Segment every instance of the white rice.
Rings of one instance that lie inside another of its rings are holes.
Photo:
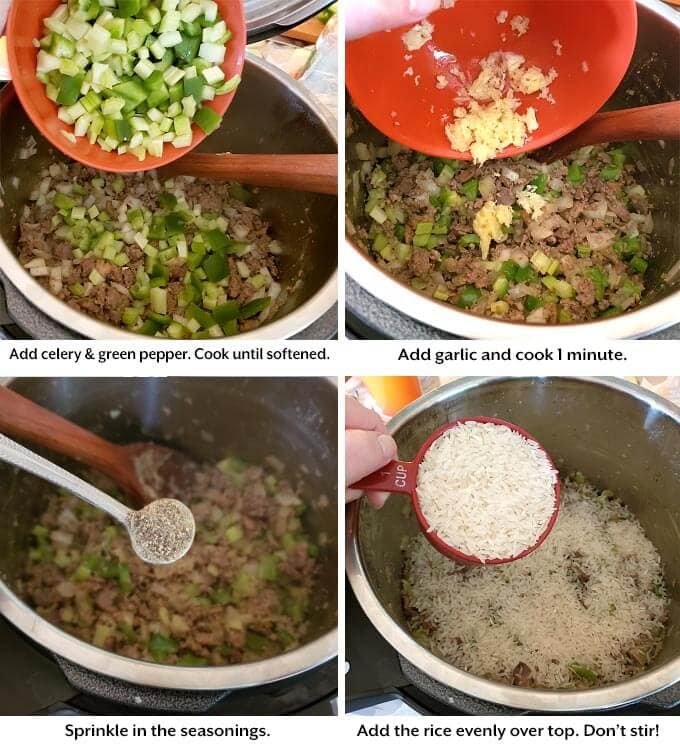
[[[505,426],[490,423],[466,422],[456,426],[437,439],[427,451],[418,471],[417,493],[421,509],[431,530],[447,543],[462,552],[484,561],[514,557],[535,544],[544,530],[555,509],[554,485],[557,475],[546,454],[539,445]]]
[[[491,567],[465,567],[439,554],[422,535],[410,541],[406,551],[403,594],[410,627],[431,651],[464,671],[503,682],[550,688],[587,687],[620,681],[638,674],[648,666],[662,645],[669,606],[659,554],[629,510],[609,492],[598,492],[589,484],[568,480],[562,487],[562,510],[552,533],[534,553],[510,564]],[[595,674],[597,679],[580,676],[574,668],[583,666]],[[517,682],[523,673],[526,682]]]

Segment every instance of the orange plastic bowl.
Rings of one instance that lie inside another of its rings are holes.
[[[106,152],[96,144],[91,145],[86,138],[79,138],[75,144],[64,137],[60,131],[71,131],[72,127],[57,118],[58,106],[46,96],[45,87],[36,77],[37,50],[33,43],[33,39],[40,39],[44,33],[43,19],[51,14],[60,3],[56,0],[14,0],[11,7],[7,25],[8,56],[12,80],[19,98],[29,117],[42,134],[60,151],[79,162],[104,171],[125,173],[149,170],[160,167],[173,161],[195,148],[207,135],[194,124],[192,144],[188,147],[177,148],[165,143],[162,157],[147,157],[141,162],[132,154],[119,155],[115,152]],[[238,0],[216,0],[220,14],[232,33],[222,67],[226,80],[241,73],[244,65],[246,38],[245,20],[242,3]],[[235,96],[234,91],[217,97],[206,104],[223,116]]]
[[[450,73],[456,63],[471,82],[477,76],[480,59],[497,50],[519,53],[546,73],[553,66],[559,75],[549,88],[556,101],[554,105],[533,95],[520,95],[522,113],[530,105],[536,110],[539,127],[522,147],[507,147],[497,157],[509,157],[547,145],[575,129],[598,111],[613,93],[624,76],[634,52],[637,33],[637,14],[634,0],[458,0],[453,8],[436,12],[428,18],[434,26],[433,38],[420,49],[408,53],[401,38],[412,25],[389,31],[376,33],[348,43],[346,58],[346,78],[349,91],[357,107],[376,128],[397,142],[433,156],[471,160],[470,154],[453,152],[444,131],[445,124],[452,121],[460,80]],[[530,23],[528,32],[520,36],[511,29],[510,22],[514,16],[527,17]],[[444,90],[436,87],[438,75],[446,76],[448,84]],[[501,25],[496,19],[501,10],[509,13],[507,21]],[[557,55],[555,40],[561,44],[561,55]]]

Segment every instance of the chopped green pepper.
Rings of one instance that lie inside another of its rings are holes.
[[[546,191],[548,181],[548,177],[549,177],[547,173],[539,173],[530,181],[528,185],[534,187],[536,194],[543,195]]]
[[[208,135],[218,128],[222,121],[222,118],[212,109],[204,106],[199,109],[194,118],[194,122]]]
[[[148,648],[154,658],[158,661],[164,661],[167,656],[167,654],[176,652],[179,647],[177,642],[172,638],[159,633],[153,633],[148,642]]]
[[[609,279],[607,274],[603,270],[598,267],[594,267],[586,270],[586,276],[593,282],[595,289],[595,294],[596,300],[601,301],[604,299],[605,291],[609,285]]]
[[[584,181],[585,177],[582,170],[581,166],[576,162],[572,162],[568,167],[567,176],[567,180],[574,185],[578,186]]]
[[[477,178],[472,178],[463,183],[462,188],[463,193],[468,199],[473,200],[477,198],[478,194],[479,182]]]
[[[461,290],[458,298],[457,305],[462,308],[470,308],[479,301],[482,296],[482,291],[473,285],[466,285]]]
[[[178,666],[197,667],[203,667],[208,665],[208,659],[204,657],[200,657],[190,653],[179,656],[177,663]]]
[[[227,265],[222,255],[218,253],[214,253],[204,259],[202,266],[207,275],[208,280],[213,283],[219,282],[227,276]]]
[[[271,301],[271,297],[263,297],[261,298],[255,299],[243,305],[239,314],[239,319],[247,319],[252,317],[265,310],[270,305]]]
[[[574,662],[568,665],[569,669],[580,678],[586,680],[589,684],[594,685],[598,680],[598,675],[594,671],[587,667],[578,663]]]
[[[462,236],[458,241],[458,245],[462,247],[466,247],[479,246],[481,241],[478,235],[474,233],[469,233]]]
[[[542,302],[540,298],[531,295],[527,295],[524,300],[524,308],[526,312],[530,312],[535,310],[540,307]]]

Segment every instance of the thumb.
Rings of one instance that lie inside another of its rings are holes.
[[[397,448],[394,439],[388,435],[370,431],[354,430],[347,430],[345,434],[346,483],[348,487],[369,474],[383,467],[391,460],[395,459],[397,455]]]
[[[349,41],[374,32],[397,27],[410,23],[418,22],[441,7],[441,0],[345,0],[345,15],[346,37]]]

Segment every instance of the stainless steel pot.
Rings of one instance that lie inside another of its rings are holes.
[[[281,339],[291,337],[323,317],[337,303],[337,201],[334,197],[273,189],[260,189],[255,203],[264,213],[285,251],[281,257],[282,285],[293,289],[286,303],[270,323],[251,332],[239,335],[238,339]],[[327,153],[337,151],[337,126],[333,117],[299,84],[270,64],[252,55],[248,55],[242,84],[221,128],[203,142],[197,151],[256,153]],[[18,217],[34,186],[37,173],[56,158],[55,153],[29,121],[9,84],[0,94],[0,159],[3,191],[0,209],[0,270],[23,296],[51,319],[81,336],[98,339],[124,339],[141,337],[97,320],[68,306],[42,287],[22,268],[14,254],[18,235]],[[19,151],[31,135],[37,142],[37,155],[27,160],[19,160]]]
[[[249,41],[270,36],[284,31],[301,23],[331,4],[328,0],[244,0],[244,7],[246,18]]]
[[[644,142],[640,146],[646,172],[641,175],[641,182],[651,195],[655,208],[654,252],[646,278],[647,290],[640,308],[620,316],[581,324],[553,326],[509,323],[472,314],[422,295],[383,271],[353,240],[354,226],[361,224],[357,211],[366,201],[351,194],[351,180],[346,181],[348,187],[346,212],[349,220],[345,248],[346,270],[353,279],[375,297],[405,314],[432,327],[466,338],[493,339],[540,336],[568,338],[631,338],[649,335],[680,321],[680,229],[677,221],[680,216],[680,143]],[[656,103],[680,98],[680,13],[657,0],[638,0],[639,31],[635,53],[626,77],[604,109],[618,109]],[[370,126],[362,117],[355,113],[359,129],[350,139],[347,149],[349,176],[358,165],[353,146],[358,140],[383,145],[385,137]],[[663,277],[674,269],[674,273],[668,282]]]
[[[407,630],[401,599],[402,545],[406,538],[418,534],[419,528],[407,497],[393,495],[379,512],[364,503],[352,506],[347,515],[346,561],[349,580],[361,606],[377,630],[409,664],[445,688],[506,707],[556,713],[605,709],[630,704],[680,682],[680,409],[649,392],[621,380],[598,378],[472,378],[455,382],[426,395],[398,414],[389,425],[404,459],[411,459],[432,430],[457,417],[475,415],[499,416],[518,424],[540,439],[562,473],[579,470],[595,484],[611,489],[630,507],[661,554],[672,602],[668,637],[652,668],[631,680],[592,690],[556,691],[512,687],[477,677],[453,667],[417,643]]]
[[[304,524],[313,535],[323,534],[329,539],[321,563],[321,571],[306,643],[298,649],[267,660],[232,666],[197,668],[166,666],[125,658],[83,642],[41,618],[11,590],[26,561],[30,531],[45,505],[46,483],[0,463],[0,514],[4,523],[0,531],[0,613],[33,640],[55,655],[72,683],[96,692],[105,677],[103,694],[131,703],[140,693],[139,685],[147,688],[143,695],[161,708],[178,708],[169,701],[184,691],[204,691],[200,703],[209,705],[227,690],[263,685],[292,677],[332,660],[337,654],[337,518],[335,505],[337,473],[337,387],[328,379],[213,378],[115,379],[29,379],[3,380],[22,395],[116,442],[127,443],[148,439],[167,442],[198,458],[215,461],[231,450],[250,462],[261,462],[269,453],[281,459],[311,500],[325,493],[332,502],[325,510],[309,509]],[[148,692],[148,688],[167,690],[169,697]]]

